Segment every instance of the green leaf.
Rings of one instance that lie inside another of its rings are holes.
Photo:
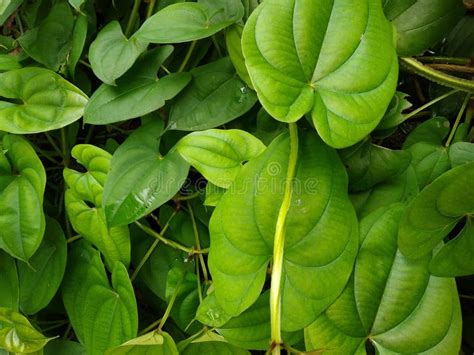
[[[46,18],[42,20],[38,27],[33,28],[29,30],[22,36],[18,38],[19,43],[28,55],[38,62],[44,65],[51,70],[57,71],[61,64],[65,63],[71,44],[71,36],[73,31],[74,19],[70,6],[64,1],[59,1],[52,6]]]
[[[470,217],[474,212],[474,187],[471,182],[474,178],[474,161],[459,166],[448,171],[435,180],[429,185],[412,201],[407,210],[399,231],[399,246],[401,251],[409,257],[420,257],[431,252],[439,243],[463,218],[467,217],[466,226],[460,233],[460,235],[451,241],[436,254],[430,266],[432,272],[437,275],[444,276],[459,276],[456,271],[463,268],[471,271],[467,273],[474,273],[470,259],[461,257],[467,252],[472,252],[472,241],[473,237],[470,225]],[[438,263],[442,263],[445,267],[437,266]],[[466,270],[461,273],[466,275]],[[463,250],[461,246],[468,249]]]
[[[81,7],[85,2],[87,0],[68,0],[69,4],[77,11],[80,11]]]
[[[65,194],[65,205],[71,223],[75,231],[97,247],[104,255],[109,270],[113,270],[115,262],[119,261],[128,266],[130,262],[130,253],[131,249],[128,226],[121,226],[117,227],[108,225],[102,205],[104,184],[110,168],[111,154],[95,146],[84,144],[79,144],[72,149],[71,154],[78,162],[86,168],[88,172],[82,173],[68,168],[64,170],[63,176],[68,187]]]
[[[343,162],[347,169],[349,180],[349,189],[352,191],[361,191],[369,189],[377,184],[399,175],[407,169],[411,160],[411,153],[400,150],[393,150],[370,143],[368,139],[367,141],[339,152]]]
[[[118,79],[115,86],[104,84],[97,89],[92,96],[86,108],[84,115],[84,122],[91,124],[108,124],[142,116],[154,111],[165,105],[165,101],[170,99],[177,95],[190,81],[191,77],[189,73],[177,73],[168,75],[158,79],[156,73],[163,62],[171,53],[174,49],[170,46],[163,46],[148,52],[139,60],[135,64],[125,75]]]
[[[196,130],[202,130],[216,127],[226,123],[244,114],[254,105],[257,100],[256,94],[252,91],[248,89],[244,82],[237,77],[232,63],[228,57],[191,70],[193,79],[190,84],[173,102],[168,125],[168,129],[189,131]]]
[[[0,251],[0,275],[2,275],[0,278],[0,307],[4,307],[18,312],[19,302],[19,284],[16,264],[14,259],[3,251]]]
[[[445,37],[447,33],[460,20],[464,13],[464,8],[461,1],[453,0],[384,0],[383,3],[385,13],[387,17],[395,26],[397,30],[397,51],[400,56],[408,56],[419,55]]]
[[[227,49],[229,53],[229,56],[239,76],[247,85],[247,86],[253,90],[253,85],[250,78],[248,71],[245,65],[245,60],[242,51],[241,38],[243,30],[243,26],[236,24],[226,29],[225,36]]]
[[[176,43],[192,41],[211,36],[217,32],[241,19],[244,13],[244,9],[240,0],[198,0],[197,4],[193,2],[188,2],[170,5],[161,10],[146,21],[136,33],[134,37],[145,42],[158,43]]]
[[[139,41],[133,37],[128,39],[124,35],[119,21],[112,21],[100,30],[96,38],[91,44],[89,48],[89,60],[93,71],[96,76],[105,83],[111,85],[115,85],[115,80],[123,75],[135,62],[138,57],[146,48],[149,44]]]
[[[402,92],[397,91],[393,97],[388,108],[379,124],[376,129],[379,130],[384,130],[396,127],[400,124],[404,122],[406,119],[402,112],[413,106],[407,99],[409,95]]]
[[[7,54],[1,54],[0,57],[0,71],[4,72],[7,71],[19,69],[23,68],[22,67],[22,66],[18,61],[17,57]]]
[[[431,276],[428,269],[430,255],[415,260],[404,257],[397,249],[397,231],[404,208],[399,205],[393,205],[376,211],[363,219],[360,224],[360,249],[357,257],[353,275],[341,296],[312,324],[305,331],[305,341],[307,350],[326,349],[325,354],[365,354],[364,347],[366,341],[370,341],[379,354],[458,354],[461,334],[461,314],[458,296],[454,279]]]
[[[5,22],[11,15],[23,2],[23,0],[2,0],[1,3],[0,20],[0,26],[3,26]]]
[[[26,317],[8,308],[0,307],[0,349],[4,349],[8,352],[19,353],[33,353],[41,350],[51,339],[45,337],[33,327]]]
[[[78,13],[77,17],[75,21],[74,27],[71,39],[71,49],[68,57],[68,61],[67,65],[69,73],[74,80],[75,76],[75,69],[84,49],[85,44],[87,35],[88,26],[88,22],[87,15]]]
[[[404,149],[408,149],[415,144],[420,142],[431,143],[436,145],[440,145],[442,141],[446,138],[450,130],[450,126],[449,122],[446,118],[442,117],[434,117],[424,122],[417,127],[409,134],[404,143],[403,146]]]
[[[20,286],[20,307],[23,313],[28,314],[35,314],[44,308],[48,305],[59,288],[64,275],[66,265],[67,249],[66,238],[58,222],[53,219],[47,218],[45,235],[41,244],[37,251],[30,259],[27,265],[23,263],[18,263],[18,270]]]
[[[159,331],[154,331],[128,341],[118,347],[106,351],[105,355],[123,355],[127,354],[140,355],[177,355],[179,354],[173,339],[169,334]]]
[[[348,280],[357,248],[357,224],[354,211],[347,195],[347,176],[335,152],[320,141],[314,133],[306,132],[300,137],[300,149],[290,206],[287,218],[282,281],[282,329],[287,330],[298,330],[309,324],[330,304],[335,300]],[[278,137],[259,157],[250,160],[243,168],[231,187],[224,195],[213,213],[210,224],[211,244],[209,264],[217,299],[221,307],[231,316],[237,316],[253,304],[259,296],[266,278],[267,268],[272,256],[276,221],[283,198],[282,188],[285,184],[290,147],[288,135]]]
[[[53,340],[48,343],[44,349],[44,355],[86,355],[85,348],[80,344],[76,342],[65,340]]]
[[[321,1],[305,2],[290,0],[275,0],[265,2],[252,13],[244,29],[242,40],[242,47],[248,71],[263,107],[276,119],[286,122],[293,122],[310,113],[318,133],[327,144],[339,148],[348,147],[359,141],[378,125],[395,92],[398,69],[392,34],[392,28],[384,16],[379,0],[357,0],[349,6],[343,2],[325,2]]]
[[[196,319],[200,322],[204,324],[214,328],[218,328],[224,326],[232,317],[227,314],[218,303],[214,292],[206,297],[200,304],[196,312]]]
[[[28,261],[37,250],[42,240],[45,228],[45,219],[43,211],[43,198],[46,182],[46,175],[42,163],[29,143],[22,137],[8,134],[3,137],[3,146],[0,146],[5,152],[0,151],[0,156],[4,157],[11,164],[11,168],[0,172],[0,208],[0,247],[12,256],[23,261]],[[4,178],[8,179],[5,185],[1,184]]]
[[[222,340],[213,341],[197,339],[187,346],[181,352],[182,355],[198,355],[202,354],[211,355],[250,355],[249,351],[236,347]]]
[[[205,194],[205,200],[203,204],[205,206],[217,206],[218,203],[222,197],[226,190],[226,189],[220,187],[215,185],[210,182],[209,181],[206,185]]]
[[[0,115],[0,130],[13,133],[23,134],[43,132],[63,127],[79,119],[82,115],[88,99],[86,95],[73,85],[52,71],[41,68],[24,68],[0,74],[0,96],[21,101],[20,105],[1,102]]]
[[[448,155],[449,153],[449,159],[451,164],[453,168],[460,165],[474,161],[474,144],[467,142],[457,142],[459,143],[452,144],[449,148]]]
[[[104,188],[103,206],[110,225],[118,225],[131,223],[146,215],[172,198],[179,190],[185,181],[189,170],[189,165],[181,157],[174,148],[163,157],[160,154],[158,149],[163,126],[161,121],[151,120],[133,133],[115,152],[111,164],[111,171]]]
[[[264,144],[259,140],[247,132],[240,130],[220,130],[214,129],[201,132],[193,132],[184,137],[177,143],[176,148],[183,158],[213,184],[223,188],[228,188],[242,169],[244,163],[262,153],[265,149]]]
[[[110,284],[102,261],[99,252],[94,249],[85,241],[75,242],[69,257],[68,265],[62,289],[64,305],[76,335],[80,341],[85,347],[88,354],[94,355],[104,354],[105,350],[119,345],[135,337],[137,333],[138,323],[137,306],[133,289],[127,270],[121,262],[116,262],[112,272],[112,283]]]

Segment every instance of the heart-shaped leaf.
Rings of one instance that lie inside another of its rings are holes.
[[[153,43],[177,43],[190,41],[208,37],[241,19],[244,13],[244,9],[240,0],[199,0],[196,2],[187,2],[175,4],[166,7],[147,20],[135,34],[136,38],[143,41]]]
[[[344,291],[335,303],[311,325],[305,331],[306,350],[327,349],[327,354],[365,354],[365,342],[370,341],[380,354],[445,354],[458,352],[461,334],[461,317],[459,300],[454,279],[431,276],[428,269],[431,255],[415,260],[404,257],[397,249],[397,234],[404,207],[397,204],[378,210],[363,219],[360,224],[361,245],[355,264],[354,273]]]
[[[0,111],[0,130],[8,132],[22,134],[43,132],[63,127],[77,120],[81,117],[88,99],[84,93],[67,81],[52,71],[41,68],[24,68],[0,74],[0,96],[10,99],[20,100],[22,104],[12,104],[3,102]]]
[[[4,307],[18,312],[19,304],[19,283],[17,269],[15,259],[10,256],[4,252],[0,250],[0,275],[2,275],[0,278],[0,307]]]
[[[189,170],[189,166],[174,149],[163,157],[159,153],[159,144],[163,126],[162,121],[152,120],[135,131],[117,150],[112,158],[110,174],[104,188],[103,206],[107,217],[107,221],[112,225],[118,225],[131,223],[146,215],[172,198],[179,190],[185,181]]]
[[[336,299],[347,281],[351,271],[357,247],[357,223],[353,208],[347,196],[347,176],[335,151],[325,145],[313,134],[306,132],[301,136],[296,173],[286,225],[282,282],[282,329],[287,330],[298,330],[309,324],[330,304]],[[211,244],[209,263],[218,302],[229,315],[236,316],[253,304],[260,295],[266,277],[268,265],[272,258],[276,222],[282,202],[290,149],[288,135],[282,135],[269,145],[266,151],[246,164],[230,188],[224,195],[213,213],[210,224]]]
[[[65,279],[62,286],[63,300],[65,307],[75,333],[80,341],[85,347],[88,354],[104,354],[105,350],[119,345],[135,337],[137,333],[138,324],[137,307],[133,288],[129,278],[127,270],[122,263],[116,262],[112,272],[112,283],[110,284],[102,261],[99,252],[94,249],[85,241],[80,241],[75,244],[70,254]]]
[[[95,146],[83,144],[74,146],[71,153],[76,160],[88,170],[84,173],[67,168],[65,169],[63,175],[68,188],[65,194],[65,205],[71,224],[76,231],[99,249],[104,255],[109,270],[113,269],[116,261],[121,261],[124,265],[129,266],[131,249],[128,226],[113,227],[108,225],[102,205],[103,187],[110,168],[111,154]]]
[[[328,145],[339,148],[350,146],[360,140],[377,126],[395,93],[398,67],[393,41],[391,24],[384,17],[379,0],[357,0],[348,7],[345,1],[333,1],[329,2],[290,0],[271,0],[265,2],[252,13],[244,29],[242,40],[243,53],[249,73],[261,103],[272,116],[281,121],[293,123],[309,112],[319,134]]]
[[[262,142],[247,132],[240,130],[219,130],[215,129],[199,132],[194,132],[189,134],[181,139],[176,146],[177,150],[186,161],[200,172],[207,180],[216,185],[223,188],[228,188],[232,183],[242,168],[244,163],[262,153],[266,149]]]

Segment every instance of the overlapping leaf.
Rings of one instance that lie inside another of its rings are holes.
[[[19,283],[17,269],[15,261],[11,256],[0,250],[0,275],[3,275],[0,278],[0,307],[4,307],[18,312],[19,304]]]
[[[109,355],[123,355],[127,354],[142,355],[177,355],[179,354],[173,339],[169,334],[161,331],[154,331],[128,341],[118,347],[109,350],[104,354]]]

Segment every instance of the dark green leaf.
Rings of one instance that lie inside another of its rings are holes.
[[[0,253],[0,307],[4,307],[18,312],[19,302],[19,283],[16,264],[15,259],[10,256],[1,250]]]
[[[450,162],[453,168],[460,165],[474,161],[474,144],[466,142],[457,142],[459,143],[452,144],[449,148],[449,156]]]
[[[87,15],[79,13],[76,18],[71,40],[71,49],[68,58],[68,72],[74,79],[75,75],[75,69],[84,49],[87,33],[88,27],[87,29],[88,24]]]

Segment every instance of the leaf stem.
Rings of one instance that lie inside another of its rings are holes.
[[[446,148],[450,146],[451,143],[463,115],[469,102],[471,95],[472,94],[468,93],[465,98],[463,102],[463,103],[454,123],[449,136],[445,144]]]
[[[182,283],[184,279],[184,276],[182,280],[181,280],[177,286],[175,291],[168,304],[164,314],[158,326],[158,330],[161,331],[164,325],[170,314],[175,301],[179,293],[180,288]]]
[[[129,37],[136,22],[138,17],[138,12],[141,4],[141,0],[135,0],[133,6],[132,11],[129,18],[125,32],[125,36],[128,38]]]
[[[440,101],[460,91],[456,89],[448,92],[432,100],[413,111],[405,115],[404,118],[407,119],[411,118],[427,108]]]
[[[178,70],[178,72],[182,72],[185,68],[188,63],[196,45],[197,41],[195,40],[194,40],[189,47],[184,59],[180,66]]]
[[[283,265],[286,220],[291,202],[293,179],[294,179],[298,155],[298,135],[296,123],[289,123],[290,139],[290,151],[287,174],[285,184],[285,189],[282,204],[280,208],[277,220],[274,239],[273,260],[273,264],[271,278],[270,301],[271,329],[272,354],[280,354],[283,342],[281,334],[281,292]]]
[[[201,251],[201,247],[199,235],[199,232],[197,228],[197,224],[196,221],[191,204],[187,200],[187,205],[190,215],[192,223],[196,246],[198,253],[199,262],[200,262],[203,274],[203,277],[206,285],[209,281],[208,272],[206,266],[203,255],[200,251]]]
[[[147,19],[153,15],[153,13],[155,6],[156,0],[150,0],[148,4],[146,16],[146,20]]]
[[[75,235],[75,236],[68,238],[66,242],[68,243],[68,244],[80,239],[81,238],[83,237],[80,235]]]
[[[468,58],[456,57],[449,57],[429,56],[424,56],[415,58],[421,62],[432,63],[451,64],[462,65],[466,65],[470,63],[470,59]]]

